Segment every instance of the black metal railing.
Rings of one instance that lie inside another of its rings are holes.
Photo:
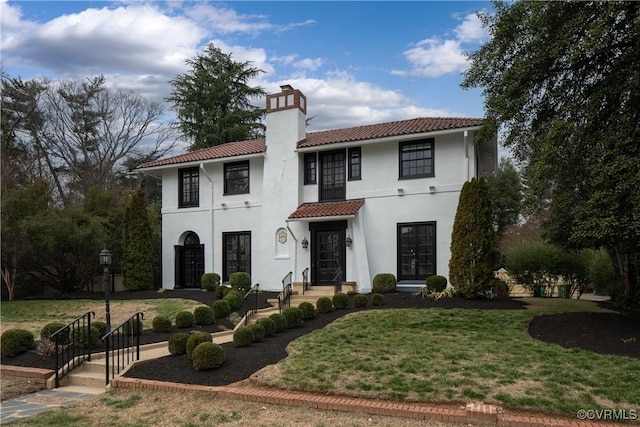
[[[50,337],[50,342],[55,345],[55,388],[60,387],[60,382],[61,370],[67,373],[86,360],[91,361],[91,348],[94,343],[92,339],[91,328],[91,318],[96,316],[92,310],[80,316],[79,316],[68,324],[54,332]],[[96,342],[98,337],[93,337]]]
[[[303,281],[303,282],[302,290],[303,296],[309,285],[308,275],[309,273],[309,269],[308,267],[304,269],[302,273]]]
[[[144,316],[142,312],[137,312],[115,328],[105,334],[102,339],[105,346],[106,386],[117,375],[124,369],[132,363],[140,359],[140,335],[142,331],[142,320]]]
[[[278,295],[279,307],[280,314],[283,309],[285,304],[289,304],[287,305],[290,306],[290,296],[292,293],[292,272],[289,272],[282,280],[283,289],[281,294]]]
[[[257,313],[258,309],[258,302],[259,284],[255,284],[244,296],[245,318],[245,326],[248,322],[249,318]],[[253,308],[249,308],[249,299],[253,293],[254,297],[255,296],[254,300],[254,304]]]
[[[343,273],[341,267],[338,267],[335,272],[334,279],[333,277],[334,287],[334,293],[337,293],[342,291],[342,277]]]

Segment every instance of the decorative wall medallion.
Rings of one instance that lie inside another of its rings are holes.
[[[287,232],[284,230],[280,230],[278,233],[278,240],[280,244],[285,244],[287,241]]]

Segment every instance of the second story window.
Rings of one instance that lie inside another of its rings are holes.
[[[353,147],[348,149],[349,164],[348,177],[349,180],[361,180],[361,147]]]
[[[316,184],[317,169],[316,164],[316,153],[304,153],[304,185],[311,184]]]
[[[435,176],[434,173],[434,140],[432,138],[423,140],[406,142],[400,143],[399,158],[399,175],[400,179],[405,179],[431,177]]]
[[[227,195],[249,193],[249,160],[245,161],[224,164],[224,194]]]
[[[190,207],[199,207],[199,170],[196,166],[195,168],[181,169],[178,171],[179,183],[179,202],[178,206],[181,208]]]

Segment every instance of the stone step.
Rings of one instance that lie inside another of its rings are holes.
[[[95,388],[106,387],[106,374],[104,370],[101,372],[95,372],[83,371],[81,367],[73,371],[67,375],[66,384],[69,386],[77,386]]]

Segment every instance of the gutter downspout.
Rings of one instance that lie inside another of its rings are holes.
[[[298,247],[298,240],[293,232],[289,226],[289,220],[285,220],[286,224],[286,227],[292,237],[294,241],[294,263],[293,272],[295,280],[297,280],[297,269]]]
[[[213,201],[214,195],[213,180],[207,172],[205,168],[203,163],[200,163],[200,168],[203,172],[209,182],[210,192],[210,208],[211,230],[210,236],[211,238],[211,246],[210,250],[211,254],[211,269],[212,273],[215,269],[214,264],[215,259],[214,254],[214,212],[213,208],[214,200]]]
[[[463,134],[465,159],[466,159],[465,166],[464,177],[465,175],[465,182],[469,181],[469,177],[470,169],[469,164],[468,143],[468,132],[466,129]]]

